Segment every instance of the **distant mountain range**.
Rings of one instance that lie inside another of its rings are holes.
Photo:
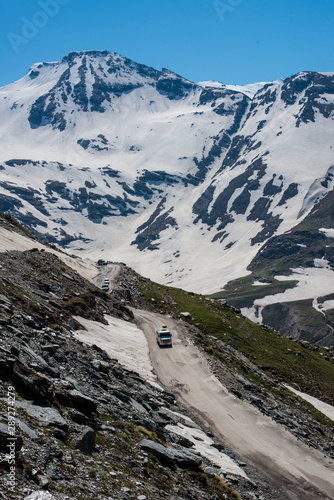
[[[2,156],[0,164],[0,210],[9,213],[40,237],[60,245],[72,253],[125,262],[141,273],[157,281],[216,296],[236,303],[249,317],[281,329],[284,333],[322,343],[334,343],[334,231],[333,214],[334,156],[334,73],[303,72],[284,80],[243,86],[230,86],[215,82],[193,83],[166,69],[158,71],[111,52],[71,52],[59,62],[35,64],[24,78],[0,89],[0,140]]]

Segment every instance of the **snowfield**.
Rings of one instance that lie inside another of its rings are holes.
[[[60,259],[66,263],[70,267],[75,270],[85,278],[91,281],[95,278],[98,273],[98,270],[94,262],[86,258],[85,259],[75,256],[71,256],[64,252],[54,250],[39,242],[12,231],[10,231],[0,226],[0,252],[4,252],[12,250],[25,251],[35,248],[55,254]]]
[[[334,408],[333,406],[323,402],[318,399],[307,394],[299,391],[292,387],[287,385],[285,385],[289,390],[293,392],[300,397],[310,403],[317,409],[329,418],[334,421]]]
[[[74,337],[88,345],[94,344],[107,352],[112,359],[117,359],[119,363],[123,365],[127,368],[136,372],[144,378],[158,386],[157,381],[157,377],[153,374],[153,370],[150,359],[148,346],[146,338],[143,332],[136,325],[117,318],[106,315],[105,318],[108,322],[108,325],[93,321],[80,317],[74,318],[83,326],[83,330],[75,330]]]

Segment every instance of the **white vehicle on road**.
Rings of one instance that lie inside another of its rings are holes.
[[[165,346],[172,346],[172,335],[167,326],[162,326],[162,327],[156,330],[156,336],[157,342],[160,347]]]

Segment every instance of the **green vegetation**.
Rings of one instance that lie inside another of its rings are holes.
[[[322,347],[316,352],[311,352],[305,347],[295,342],[273,330],[256,324],[239,314],[231,307],[200,295],[186,292],[180,289],[159,285],[150,281],[140,283],[141,292],[150,300],[153,296],[155,300],[153,303],[157,309],[164,312],[178,315],[182,312],[189,312],[191,317],[183,319],[193,325],[198,327],[207,340],[210,336],[239,351],[265,373],[286,383],[298,387],[300,390],[333,404],[334,400],[334,365],[323,357],[327,353]],[[222,360],[240,367],[240,361],[230,353],[227,357],[220,352]],[[218,350],[212,346],[208,351],[217,356]]]
[[[217,299],[223,299],[227,300],[236,307],[251,307],[256,299],[261,299],[268,295],[272,295],[280,293],[284,293],[287,289],[294,288],[298,282],[293,280],[279,281],[270,276],[270,283],[262,285],[253,285],[254,279],[252,275],[250,275],[230,282],[226,286],[224,291],[221,291],[211,295],[212,298]],[[261,279],[267,279],[266,277]]]

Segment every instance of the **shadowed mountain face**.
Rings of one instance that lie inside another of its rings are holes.
[[[19,81],[0,89],[0,127],[2,154],[0,165],[0,209],[13,215],[27,227],[46,240],[58,243],[72,252],[83,252],[95,258],[102,254],[107,258],[125,261],[144,274],[162,282],[209,293],[221,290],[228,281],[247,274],[247,266],[272,239],[283,235],[302,222],[319,201],[330,194],[333,188],[334,162],[333,148],[334,74],[303,72],[281,81],[260,85],[255,93],[252,85],[235,90],[217,82],[195,84],[168,70],[157,71],[114,53],[89,51],[69,54],[59,62],[37,64]],[[312,258],[307,260],[307,266],[315,266]],[[331,225],[315,229],[329,229]]]

